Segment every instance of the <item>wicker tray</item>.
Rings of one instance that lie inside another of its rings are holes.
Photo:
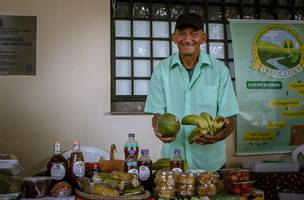
[[[75,193],[81,197],[88,199],[97,200],[140,200],[145,199],[149,197],[150,197],[150,193],[147,191],[145,191],[145,193],[140,195],[126,196],[113,197],[97,195],[85,193],[77,189],[76,189]]]

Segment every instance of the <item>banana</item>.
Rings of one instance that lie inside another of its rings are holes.
[[[198,126],[202,129],[207,129],[208,127],[208,121],[204,118],[198,115],[187,115],[189,116],[185,116],[182,120],[182,124],[187,125],[194,125]]]
[[[201,111],[200,116],[205,119],[208,123],[208,125],[211,125],[213,120],[212,116],[208,113],[206,112],[202,112]]]
[[[214,121],[213,126],[215,130],[216,128],[216,132],[221,129],[224,125],[227,119],[219,115],[214,119]]]
[[[170,160],[172,159],[168,158],[161,158],[159,159],[155,162],[152,164],[152,169],[155,170],[165,170],[170,169]]]
[[[208,134],[208,130],[204,129],[199,128],[201,127],[197,127],[193,129],[188,138],[189,143],[192,144],[193,142],[193,138],[197,136],[203,136],[207,134]]]

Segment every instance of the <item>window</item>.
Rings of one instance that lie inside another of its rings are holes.
[[[205,31],[208,36],[208,42],[202,48],[210,54],[223,61],[229,69],[234,82],[234,67],[232,47],[228,19],[268,19],[291,20],[304,20],[304,0],[298,0],[207,0],[112,0],[111,3],[111,99],[111,112],[116,113],[139,114],[143,112],[149,83],[154,68],[160,60],[168,56],[177,51],[177,47],[172,43],[170,35],[174,30],[176,18],[182,13],[187,12],[192,12],[203,15]]]

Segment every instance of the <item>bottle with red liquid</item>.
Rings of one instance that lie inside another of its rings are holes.
[[[129,133],[128,136],[128,141],[125,143],[124,148],[125,160],[127,159],[130,153],[131,150],[135,155],[136,159],[138,159],[139,148],[138,143],[135,139],[135,134],[133,133]]]
[[[69,169],[70,175],[70,180],[73,187],[75,187],[77,184],[77,178],[83,177],[85,174],[85,164],[83,155],[80,148],[80,144],[79,140],[76,139],[74,142],[73,149],[71,153],[70,160],[70,166],[69,164],[70,170]]]
[[[152,191],[152,161],[149,156],[149,150],[147,149],[142,149],[141,151],[141,155],[138,161],[138,177],[145,189],[145,190]]]
[[[132,147],[131,148],[129,152],[129,154],[126,160],[127,170],[128,173],[131,174],[135,175],[137,178],[138,174],[138,168],[137,163],[138,161],[135,154],[135,149],[134,151]]]
[[[180,172],[184,172],[184,162],[181,156],[181,150],[179,149],[174,149],[172,159],[171,157],[170,164],[170,170],[171,170],[178,173]]]
[[[59,141],[55,141],[54,144],[53,149],[54,147],[54,152],[47,164],[47,172],[48,176],[51,176],[53,180],[53,184],[54,184],[61,181],[66,181],[67,177],[68,170],[68,163],[64,156],[62,155],[61,150],[61,146]]]

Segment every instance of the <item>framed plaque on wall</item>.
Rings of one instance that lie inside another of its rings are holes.
[[[37,16],[20,16],[0,15],[0,75],[36,75],[36,39]]]

